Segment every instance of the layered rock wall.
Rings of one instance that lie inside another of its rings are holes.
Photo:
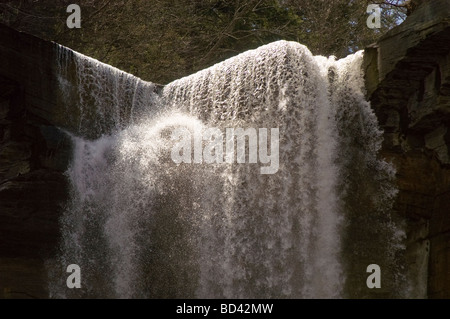
[[[67,167],[70,154],[70,142],[64,133],[54,126],[52,115],[57,106],[54,98],[52,68],[55,63],[53,44],[0,25],[0,60],[2,64],[0,75],[0,298],[35,298],[47,296],[47,280],[43,262],[55,253],[59,232],[58,218],[68,193],[66,179],[63,173]]]
[[[450,2],[446,0],[435,0],[422,3],[405,22],[385,35],[375,44],[366,49],[365,56],[366,85],[368,97],[384,131],[383,155],[392,160],[397,168],[397,178],[400,191],[396,206],[397,211],[408,218],[408,250],[410,264],[406,265],[415,275],[417,297],[450,298],[450,123]]]

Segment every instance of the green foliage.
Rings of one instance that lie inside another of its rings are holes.
[[[281,39],[297,41],[308,46],[314,54],[344,56],[363,48],[404,18],[405,1],[382,1],[384,8],[382,29],[376,30],[366,28],[367,4],[378,2],[365,0],[218,0],[86,0],[10,0],[0,2],[0,22],[47,39],[52,40],[129,72],[144,79],[164,84],[178,78],[192,73],[244,51]],[[75,2],[81,6],[82,29],[70,29],[66,27],[67,5]]]

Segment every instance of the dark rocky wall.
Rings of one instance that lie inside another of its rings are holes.
[[[58,237],[58,218],[68,193],[67,182],[63,173],[67,166],[70,154],[70,142],[65,135],[53,126],[51,114],[56,105],[53,97],[51,69],[50,65],[54,64],[52,44],[31,36],[0,26],[0,61],[2,61],[0,75],[0,298],[36,298],[47,297],[47,281],[44,261],[55,254]]]
[[[422,3],[403,24],[387,33],[374,45],[365,50],[366,85],[368,96],[384,131],[383,155],[392,160],[397,168],[397,178],[400,191],[396,206],[397,211],[408,218],[408,231],[410,263],[406,266],[411,269],[423,269],[429,275],[417,281],[425,281],[425,287],[429,298],[450,298],[450,292],[450,99],[450,0],[436,0]],[[417,292],[419,296],[424,292]]]

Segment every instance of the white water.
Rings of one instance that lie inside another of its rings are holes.
[[[383,267],[386,280],[380,295],[396,297],[404,295],[404,275],[398,265],[404,234],[390,213],[396,190],[392,185],[394,169],[376,157],[382,139],[375,117],[364,97],[361,69],[362,51],[339,61],[312,56],[306,47],[294,42],[279,41],[247,52],[190,76],[171,83],[157,96],[152,85],[84,56],[75,55],[80,117],[78,128],[75,132],[73,161],[68,173],[72,185],[71,200],[62,219],[63,241],[58,265],[63,272],[65,265],[76,263],[82,268],[83,289],[72,291],[52,280],[52,297],[261,298],[324,298],[365,297],[371,294],[365,283],[367,264],[376,263]],[[180,125],[192,131],[210,127],[227,128],[280,128],[280,169],[275,175],[260,175],[260,164],[174,164],[170,157],[172,130]],[[59,80],[62,93],[72,90],[68,78],[67,63],[60,63]],[[132,120],[123,121],[122,113],[131,113]],[[102,135],[93,141],[85,138]],[[57,272],[52,277],[66,276]]]
[[[61,104],[66,107],[64,111],[67,118],[66,126],[74,130],[77,135],[91,138],[122,129],[128,125],[146,116],[151,116],[159,104],[159,97],[156,93],[157,87],[152,83],[143,81],[137,77],[60,45],[56,44],[56,55],[58,60],[57,77],[59,89],[58,91]]]

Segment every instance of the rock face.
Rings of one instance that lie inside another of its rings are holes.
[[[424,296],[426,291],[429,298],[450,298],[450,160],[450,2],[446,0],[438,0],[430,2],[423,2],[403,24],[384,35],[376,44],[365,49],[366,85],[368,96],[384,131],[384,138],[383,154],[394,162],[397,168],[398,186],[400,190],[396,207],[399,213],[407,217],[409,221],[409,242],[410,268],[428,269],[428,276],[414,279],[423,287],[417,296]]]
[[[448,0],[424,1],[403,24],[387,33],[378,43],[367,48],[365,54],[365,67],[367,95],[385,132],[385,138],[382,155],[392,160],[397,168],[398,185],[400,190],[396,206],[397,211],[408,218],[408,269],[415,269],[411,272],[416,297],[450,298],[450,52],[450,4]],[[54,44],[0,25],[0,61],[4,61],[0,70],[0,298],[48,298],[45,261],[55,255],[59,235],[58,220],[69,192],[67,181],[64,174],[70,160],[71,148],[70,139],[57,127],[67,127],[66,115],[54,88],[59,84],[56,78],[57,58]],[[76,103],[72,100],[63,102]]]
[[[55,253],[58,234],[58,219],[62,205],[67,197],[67,182],[63,173],[68,165],[70,150],[70,142],[65,135],[51,124],[51,108],[55,108],[55,102],[52,96],[50,70],[52,63],[52,44],[7,28],[0,25],[0,60],[4,61],[0,75],[0,298],[35,298],[47,296],[46,271],[44,271],[44,261]]]

